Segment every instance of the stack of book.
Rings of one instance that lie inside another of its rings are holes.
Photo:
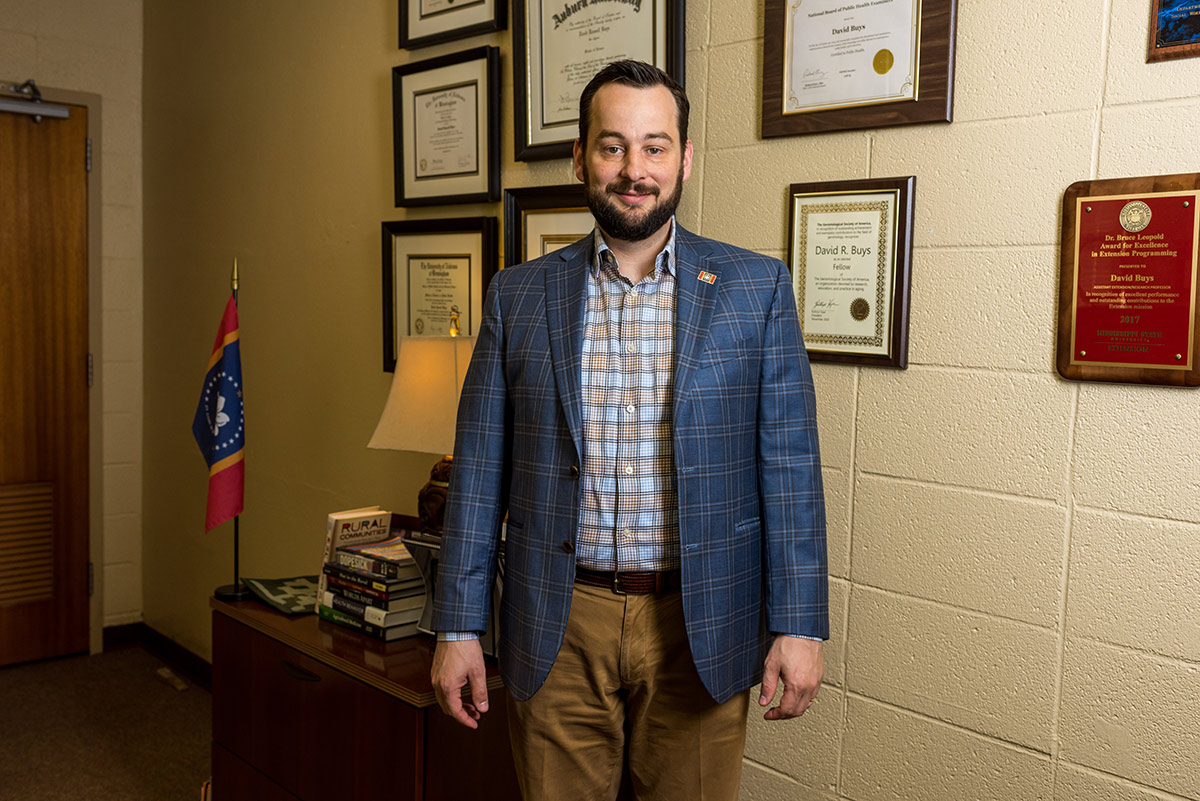
[[[417,565],[402,542],[403,531],[392,527],[392,514],[369,509],[331,515],[327,533],[326,556],[321,575],[317,611],[322,619],[352,629],[375,639],[387,642],[415,634],[425,603],[425,585]],[[352,532],[357,533],[357,537],[342,537]],[[357,523],[349,520],[348,516],[357,516]]]

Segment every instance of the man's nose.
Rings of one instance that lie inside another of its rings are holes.
[[[633,181],[637,181],[644,177],[645,164],[645,160],[643,156],[640,152],[633,150],[627,150],[622,163],[622,176]]]

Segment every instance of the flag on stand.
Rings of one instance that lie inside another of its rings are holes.
[[[239,515],[243,509],[244,483],[244,413],[236,297],[230,296],[216,338],[193,424],[194,437],[209,467],[209,482],[206,517],[206,531]]]

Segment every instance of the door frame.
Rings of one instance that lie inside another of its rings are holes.
[[[50,103],[67,103],[88,108],[88,137],[91,142],[92,163],[87,178],[88,353],[92,355],[93,374],[88,399],[88,449],[89,505],[88,515],[89,557],[92,579],[92,591],[89,601],[89,650],[93,655],[103,651],[104,590],[104,528],[103,436],[102,325],[102,203],[101,194],[103,171],[101,128],[102,99],[99,94],[39,86],[44,101]]]

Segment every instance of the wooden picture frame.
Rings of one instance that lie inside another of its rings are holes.
[[[507,23],[507,0],[462,0],[456,3],[451,0],[399,0],[399,48],[410,50],[478,35],[505,30]]]
[[[767,138],[934,122],[952,121],[954,56],[957,0],[911,0],[919,6],[916,54],[917,73],[911,99],[851,102],[844,105],[832,104],[823,110],[789,110],[785,105],[785,74],[789,42],[785,41],[789,26],[788,13],[800,13],[801,6],[794,0],[765,0],[761,120],[762,136]],[[892,66],[890,51],[885,48],[877,50],[871,63],[861,66],[864,73],[873,65],[876,72],[887,72]],[[821,69],[813,69],[814,81],[824,81],[826,77]],[[833,35],[847,27],[859,27],[851,22],[841,28],[832,28]],[[868,43],[866,50],[876,46]]]
[[[1146,63],[1200,56],[1200,16],[1196,16],[1194,3],[1189,0],[1151,0],[1151,6]]]
[[[499,197],[499,48],[484,46],[393,68],[393,138],[395,206],[404,207],[498,201]]]
[[[574,242],[591,232],[595,224],[587,205],[585,186],[581,183],[563,185],[506,189],[504,193],[504,266],[519,264]]]
[[[1082,181],[1070,185],[1063,196],[1056,368],[1064,379],[1189,387],[1200,386],[1200,238],[1200,173]]]
[[[468,217],[462,218],[386,221],[382,223],[382,350],[384,372],[394,372],[400,336],[443,336],[449,333],[452,306],[463,336],[477,335],[482,313],[482,302],[488,286],[497,269],[497,219],[493,217]]]
[[[817,361],[907,369],[915,176],[891,178],[792,184],[789,189],[789,239],[788,260],[799,317],[810,361]]]
[[[560,0],[514,0],[513,48],[514,120],[514,157],[518,162],[570,157],[578,131],[578,99],[585,85],[608,62],[631,57],[657,65],[683,86],[685,63],[685,0],[640,0],[636,3],[563,4]],[[649,31],[649,41],[636,39],[641,31]],[[547,27],[554,46],[545,46]]]

